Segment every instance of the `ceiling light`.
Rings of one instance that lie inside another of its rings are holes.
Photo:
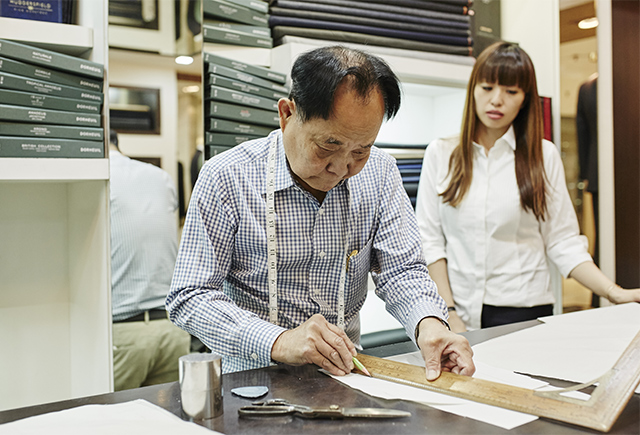
[[[189,56],[177,56],[175,60],[176,63],[182,65],[189,65],[193,63],[193,58]]]
[[[581,29],[590,29],[594,28],[598,26],[598,19],[595,17],[590,17],[592,18],[587,18],[582,20],[578,23],[578,27]]]
[[[197,85],[188,85],[190,86],[185,86],[182,88],[182,92],[185,93],[196,93],[200,91],[200,87]]]

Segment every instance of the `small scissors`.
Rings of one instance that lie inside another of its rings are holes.
[[[316,408],[300,405],[292,404],[283,399],[270,399],[272,400],[255,402],[252,405],[241,407],[238,411],[240,417],[261,416],[274,416],[293,415],[308,419],[325,418],[331,419],[354,418],[390,418],[407,417],[412,416],[410,412],[396,410],[383,408],[344,408],[337,405],[331,405],[328,407],[320,407]]]

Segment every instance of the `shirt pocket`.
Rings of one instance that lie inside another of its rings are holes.
[[[367,292],[368,275],[370,270],[373,239],[371,239],[356,253],[350,256],[348,260],[348,266],[345,296],[345,303],[348,311],[357,306],[358,311],[366,296]]]

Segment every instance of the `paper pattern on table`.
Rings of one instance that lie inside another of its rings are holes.
[[[31,417],[0,425],[0,435],[28,434],[67,435],[84,435],[88,434],[97,435],[138,435],[147,433],[157,435],[210,435],[219,433],[193,423],[184,421],[170,412],[145,400],[140,399],[117,404],[101,405],[87,405],[56,412]]]
[[[412,401],[424,404],[446,412],[480,421],[509,430],[537,419],[536,416],[509,410],[422,389],[356,374],[350,374],[342,377],[333,376],[333,378],[351,387],[376,397],[392,400],[399,399]],[[476,369],[475,377],[527,388],[535,388],[546,386],[548,383],[513,373],[507,370],[494,368],[481,363],[476,364]],[[418,351],[388,358],[387,359],[421,366],[425,366]]]
[[[485,341],[473,346],[474,359],[492,366],[505,368],[516,372],[581,383],[589,382],[601,376],[615,364],[619,357],[640,330],[640,304],[630,303],[541,318],[544,324]],[[640,386],[635,392],[640,393]]]

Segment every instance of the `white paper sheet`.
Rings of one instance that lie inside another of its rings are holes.
[[[475,377],[530,389],[548,390],[553,388],[543,382],[513,372],[536,375],[578,382],[588,382],[603,374],[612,366],[640,329],[640,304],[625,304],[549,317],[539,319],[546,324],[508,334],[473,346],[476,371]],[[388,399],[401,399],[419,402],[455,414],[471,418],[508,429],[533,421],[537,417],[456,398],[420,389],[357,375],[349,375],[344,377],[333,377],[337,380],[371,395]],[[396,361],[423,366],[423,360],[418,352],[388,358]],[[578,392],[573,392],[566,395],[586,400],[588,395]]]
[[[588,310],[557,316],[552,316],[541,319],[545,324],[522,330],[474,345],[474,362],[480,362],[526,374],[536,375],[582,383],[593,381],[611,368],[635,336],[640,330],[640,304],[632,303]],[[635,391],[640,392],[640,387]]]
[[[349,374],[335,379],[353,388],[357,389],[373,396],[391,400],[400,399],[414,401],[447,412],[491,424],[506,429],[511,429],[535,420],[535,416],[475,402],[396,383],[379,379],[370,378],[359,374]],[[546,386],[547,383],[521,375],[515,374],[508,370],[494,368],[481,363],[476,365],[475,377],[531,389]],[[391,360],[417,365],[423,367],[424,363],[419,351],[387,358]]]
[[[29,434],[38,435],[44,434],[51,435],[146,435],[210,435],[219,433],[193,423],[187,422],[160,407],[141,399],[118,404],[102,405],[87,405],[61,411],[36,416],[0,425],[0,435],[25,435]]]

